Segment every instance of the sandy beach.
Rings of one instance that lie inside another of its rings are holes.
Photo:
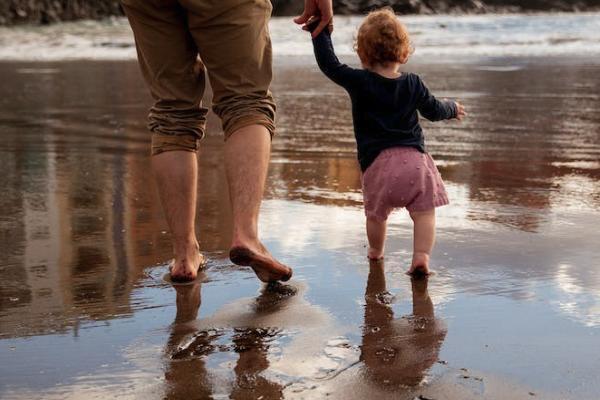
[[[427,145],[447,185],[452,204],[438,211],[438,241],[431,264],[437,273],[428,283],[413,282],[404,274],[411,257],[411,225],[405,211],[392,216],[385,265],[371,268],[367,260],[360,183],[347,96],[320,74],[309,56],[276,58],[273,91],[278,103],[278,130],[261,217],[261,234],[271,251],[297,271],[290,284],[264,289],[249,269],[232,266],[227,257],[231,226],[222,160],[222,139],[218,122],[212,113],[200,156],[199,233],[202,248],[211,260],[199,283],[174,288],[163,279],[171,252],[169,238],[150,171],[149,136],[144,125],[150,100],[135,61],[0,61],[0,186],[0,399],[186,398],[285,399],[597,399],[600,388],[597,373],[600,363],[600,233],[600,94],[598,57],[525,56],[482,57],[464,62],[416,59],[406,69],[420,73],[439,97],[460,98],[470,112],[466,122],[424,123]]]

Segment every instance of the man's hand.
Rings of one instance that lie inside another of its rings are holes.
[[[456,119],[461,120],[467,115],[465,108],[461,103],[457,102],[455,102],[455,103],[457,110],[457,114]]]
[[[327,27],[331,33],[333,30],[333,11],[332,0],[305,0],[305,6],[303,14],[300,16],[295,18],[294,21],[296,24],[303,25],[303,30],[308,30],[307,25],[315,19],[319,19],[319,23],[316,29],[312,33],[312,37],[315,38],[321,31]]]

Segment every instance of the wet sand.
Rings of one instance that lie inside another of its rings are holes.
[[[411,226],[405,212],[392,216],[385,266],[368,266],[360,188],[348,102],[344,93],[317,73],[309,59],[291,58],[278,63],[273,89],[279,104],[279,136],[275,141],[261,223],[262,237],[275,255],[296,269],[290,284],[265,290],[249,269],[232,266],[226,257],[231,226],[222,160],[222,141],[214,115],[200,155],[199,237],[210,262],[201,283],[175,288],[162,280],[170,253],[169,238],[149,169],[148,137],[144,118],[150,101],[134,62],[0,63],[0,170],[0,399],[189,398],[276,399],[280,398],[399,399],[595,399],[600,390],[597,374],[600,362],[600,256],[598,252],[600,212],[600,65],[592,59],[487,59],[464,64],[412,64],[440,97],[460,97],[471,114],[464,123],[424,123],[428,146],[446,182],[452,205],[439,209],[438,240],[432,263],[438,274],[428,282],[412,282],[405,274],[411,255]]]

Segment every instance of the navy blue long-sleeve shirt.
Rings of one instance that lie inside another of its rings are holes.
[[[388,148],[402,146],[414,147],[425,153],[424,138],[417,111],[424,117],[432,121],[455,118],[458,113],[454,102],[436,100],[418,75],[410,73],[403,73],[397,78],[387,78],[369,70],[352,68],[340,62],[335,54],[328,29],[324,29],[313,41],[315,56],[319,67],[325,75],[348,92],[351,99],[353,121],[360,167],[364,173],[382,151]]]

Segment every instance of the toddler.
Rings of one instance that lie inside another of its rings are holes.
[[[359,28],[356,44],[356,49],[363,68],[355,69],[341,63],[334,53],[329,30],[325,29],[313,39],[314,51],[318,65],[325,75],[348,92],[351,99],[353,120],[360,167],[369,246],[368,257],[372,260],[383,260],[387,218],[393,209],[403,207],[407,209],[414,224],[413,258],[408,274],[430,274],[429,259],[433,247],[435,235],[435,208],[449,203],[444,184],[431,156],[425,151],[423,134],[417,112],[429,120],[460,119],[466,115],[464,107],[457,102],[439,101],[432,95],[418,75],[399,71],[400,66],[406,63],[413,50],[407,30],[391,9],[385,8],[370,13]],[[304,29],[313,30],[317,21],[309,21]]]

